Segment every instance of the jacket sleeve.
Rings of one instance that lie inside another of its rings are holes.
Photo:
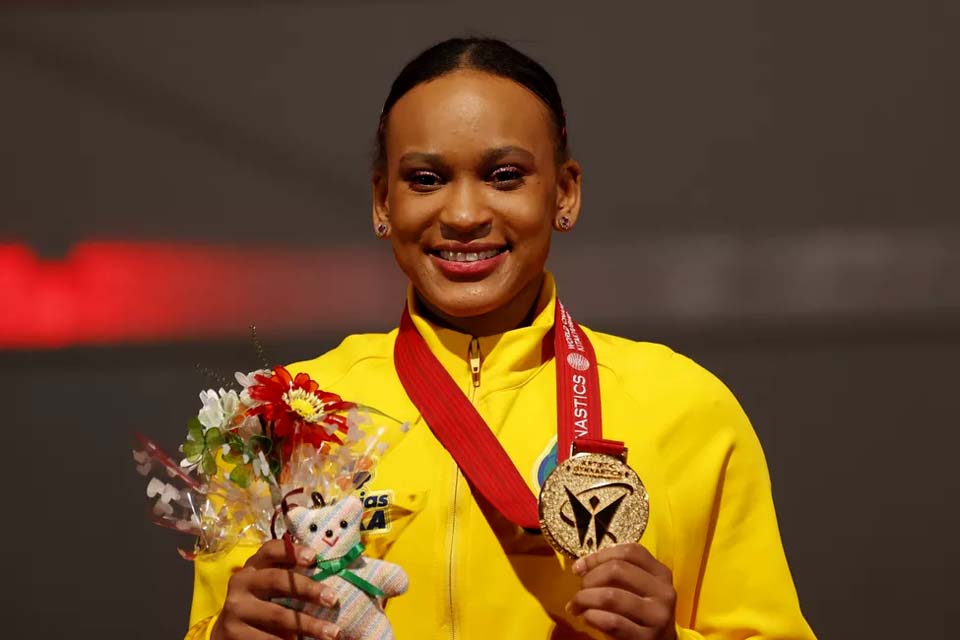
[[[240,544],[227,551],[208,555],[200,553],[194,562],[194,583],[192,603],[189,625],[185,640],[208,640],[217,616],[223,605],[229,580],[234,571],[242,567],[248,558],[256,552],[257,546],[249,544]]]
[[[682,472],[699,479],[699,489],[688,484],[688,492],[698,492],[697,502],[710,514],[709,519],[700,518],[688,528],[697,531],[688,541],[694,543],[685,562],[682,602],[678,602],[678,637],[682,640],[812,640],[815,636],[803,616],[781,541],[766,462],[759,440],[739,404],[727,388],[714,378],[707,401],[689,416],[701,425],[697,427],[699,446],[691,442],[689,464]]]

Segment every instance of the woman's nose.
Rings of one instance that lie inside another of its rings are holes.
[[[481,195],[479,191],[482,186],[473,184],[468,180],[463,180],[453,184],[448,191],[449,196],[441,212],[439,219],[441,224],[443,235],[446,239],[462,241],[483,237],[488,234],[492,225],[492,213],[488,207],[484,206]]]

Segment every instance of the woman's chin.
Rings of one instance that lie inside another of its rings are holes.
[[[465,319],[479,317],[492,313],[509,303],[511,297],[506,295],[502,283],[492,282],[493,278],[487,278],[477,282],[458,282],[445,279],[433,282],[427,287],[419,289],[420,295],[433,310],[449,318]]]
[[[488,296],[477,296],[451,295],[449,296],[442,296],[438,299],[431,302],[432,307],[449,318],[466,319],[481,317],[491,313],[503,306],[503,302]]]

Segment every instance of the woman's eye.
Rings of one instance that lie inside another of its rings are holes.
[[[318,529],[318,527],[316,523],[313,523],[309,525],[309,530],[312,532],[316,532]]]
[[[340,522],[340,526],[342,529],[346,529],[348,526],[348,525],[347,521],[343,520]]]
[[[438,174],[428,171],[420,171],[412,172],[407,179],[413,189],[417,191],[426,191],[434,189],[442,184],[442,179]]]
[[[512,166],[507,166],[498,168],[492,172],[489,178],[490,182],[499,187],[509,187],[518,186],[522,181],[524,177],[523,173],[519,168]]]

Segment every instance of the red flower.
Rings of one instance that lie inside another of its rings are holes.
[[[294,378],[282,365],[274,368],[272,375],[257,374],[254,379],[258,382],[247,389],[251,398],[262,403],[246,411],[249,416],[258,415],[272,425],[273,439],[282,441],[283,458],[287,459],[296,444],[307,443],[319,448],[323,442],[343,443],[335,432],[346,433],[348,429],[346,419],[334,413],[352,408],[354,404],[343,401],[338,395],[320,390],[318,384],[305,373],[298,373]]]

